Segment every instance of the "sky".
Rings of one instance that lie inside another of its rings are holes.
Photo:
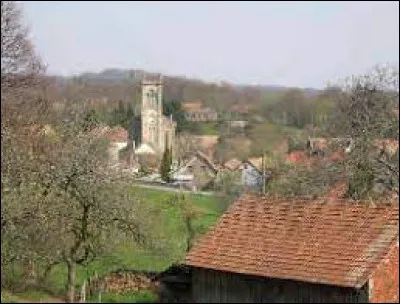
[[[31,28],[31,36],[38,52],[48,67],[48,73],[67,76],[89,71],[98,72],[106,68],[142,69],[151,72],[159,72],[166,75],[183,76],[217,82],[222,81],[239,84],[279,85],[320,88],[351,75],[364,73],[377,64],[394,64],[399,65],[399,2],[322,2],[318,1],[302,2],[217,2],[182,2],[166,1],[126,2],[112,1],[104,2],[68,1],[64,2],[38,1],[22,2],[26,24]]]

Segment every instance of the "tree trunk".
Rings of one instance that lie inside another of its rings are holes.
[[[74,303],[75,297],[75,288],[76,268],[76,264],[72,261],[68,261],[67,264],[68,268],[68,272],[67,291],[67,302],[72,303]]]
[[[47,265],[45,269],[39,279],[40,284],[44,284],[48,276],[53,268],[57,263],[52,263],[48,265]]]

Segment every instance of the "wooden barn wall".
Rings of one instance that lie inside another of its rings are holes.
[[[363,303],[368,302],[368,287],[366,286],[360,290],[316,284],[312,284],[289,280],[267,279],[237,274],[225,272],[221,272],[197,268],[193,270],[192,284],[193,300],[196,303],[296,303],[330,303],[334,302],[351,303]]]

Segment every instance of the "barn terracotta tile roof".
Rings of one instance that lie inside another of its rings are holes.
[[[379,262],[387,253],[392,245],[398,241],[399,216],[398,203],[385,203],[373,205],[369,201],[364,203],[337,199],[321,199],[317,200],[305,199],[288,200],[247,195],[235,202],[222,217],[216,226],[197,242],[185,259],[185,263],[190,266],[271,278],[286,279],[340,286],[361,288]]]
[[[334,184],[325,195],[326,198],[337,199],[339,198],[340,199],[344,198],[347,192],[348,192],[348,188],[349,186],[347,182],[343,181],[339,181]]]

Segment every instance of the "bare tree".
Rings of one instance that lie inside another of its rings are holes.
[[[333,118],[330,131],[335,135],[351,138],[354,143],[352,152],[348,158],[347,165],[350,187],[350,195],[355,198],[372,195],[384,191],[399,193],[399,160],[396,154],[382,146],[381,142],[397,142],[398,146],[399,132],[398,117],[395,110],[398,111],[399,93],[398,88],[399,82],[398,67],[386,67],[376,67],[370,74],[351,78],[342,86],[343,90],[337,95],[336,112]]]
[[[43,135],[40,142],[46,149],[33,151],[39,160],[32,164],[32,172],[28,166],[23,168],[23,173],[31,177],[17,188],[18,196],[9,184],[9,190],[2,192],[2,245],[2,252],[11,252],[10,257],[20,260],[33,260],[44,267],[45,275],[53,265],[62,264],[68,267],[67,288],[67,300],[73,302],[75,298],[76,269],[78,265],[84,265],[113,249],[115,245],[127,238],[142,245],[152,245],[150,241],[152,233],[151,221],[154,217],[152,211],[145,207],[128,191],[129,187],[122,179],[110,174],[107,165],[107,143],[84,132],[77,120],[65,125],[57,126],[56,139],[52,140]],[[18,237],[11,241],[14,236]]]
[[[347,196],[356,199],[379,197],[387,193],[399,193],[399,174],[398,141],[399,136],[398,113],[398,67],[377,67],[370,74],[348,78],[341,86],[341,89],[330,92],[335,102],[327,131],[323,132],[323,136],[347,139],[351,142],[351,151],[341,160],[329,160],[328,156],[339,148],[335,143],[329,144],[325,152],[327,157],[309,156],[313,165],[309,167],[295,166],[281,166],[269,184],[268,191],[272,194],[295,196],[318,196],[322,195],[338,182],[345,182],[348,186]]]
[[[106,165],[107,149],[106,143],[84,132],[82,114],[79,108],[74,104],[64,109],[59,121],[53,121],[53,125],[47,125],[53,113],[46,98],[38,98],[36,94],[42,79],[42,67],[27,36],[27,31],[22,24],[21,11],[16,2],[2,1],[1,6],[2,21],[1,88],[2,97],[1,146],[1,198],[1,217],[2,279],[7,274],[6,267],[34,261],[46,275],[55,264],[65,264],[68,269],[68,301],[74,302],[76,266],[90,262],[112,248],[114,244],[124,237],[131,237],[135,242],[144,243],[148,238],[152,215],[127,191],[128,187],[108,173]]]
[[[31,87],[33,82],[37,80],[37,75],[43,71],[43,66],[35,52],[32,44],[28,37],[28,30],[24,26],[22,20],[22,12],[17,2],[13,1],[2,1],[1,4],[1,95],[7,96],[10,90],[14,90],[22,88]]]
[[[183,134],[179,135],[176,139],[176,143],[174,152],[176,153],[176,158],[179,160],[185,159],[183,158],[186,157],[188,153],[193,152],[199,149],[201,147],[200,146],[193,137],[188,134]]]
[[[20,233],[13,223],[25,216],[20,202],[24,200],[26,196],[30,197],[21,185],[29,185],[34,174],[29,174],[27,169],[32,170],[36,163],[32,161],[35,157],[32,152],[37,145],[37,135],[42,131],[34,124],[39,116],[45,118],[44,103],[38,98],[32,100],[32,93],[36,90],[42,79],[40,75],[43,69],[41,64],[28,38],[28,32],[22,23],[22,13],[18,3],[11,1],[1,1],[1,138],[2,142],[1,149],[1,162],[2,168],[1,172],[2,218],[2,252],[2,271],[8,263],[24,256],[29,256],[22,240],[26,235]],[[7,250],[7,240],[14,240],[12,250]],[[5,238],[6,234],[10,238]]]

